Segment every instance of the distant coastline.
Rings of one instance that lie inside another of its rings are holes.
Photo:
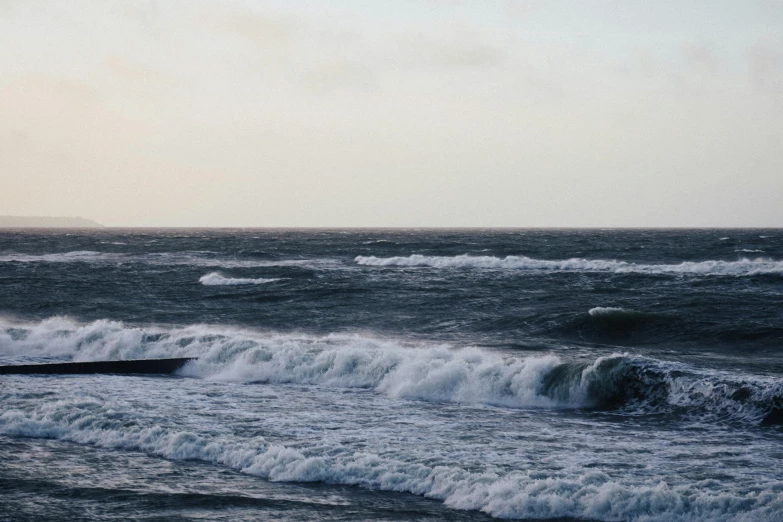
[[[31,216],[0,216],[0,228],[99,228],[104,226],[92,220],[80,217],[53,217]]]

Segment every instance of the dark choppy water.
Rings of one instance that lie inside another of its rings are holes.
[[[630,230],[626,231],[484,230],[454,231],[102,230],[86,232],[0,232],[0,363],[197,356],[175,377],[89,376],[0,376],[0,518],[14,519],[426,520],[499,518],[618,520],[783,520],[783,230]]]

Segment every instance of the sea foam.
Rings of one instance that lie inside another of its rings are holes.
[[[0,320],[0,355],[24,358],[50,356],[83,360],[191,356],[200,358],[183,369],[182,376],[217,381],[307,386],[324,389],[368,391],[393,399],[515,408],[599,408],[607,414],[632,415],[674,413],[719,422],[723,429],[732,422],[759,424],[782,399],[781,383],[772,379],[692,369],[686,365],[621,354],[584,361],[565,361],[552,355],[532,357],[503,354],[479,348],[404,342],[358,335],[306,336],[203,325],[175,327],[133,327],[107,320],[83,324],[67,318],[53,318],[33,325]],[[630,480],[578,465],[544,473],[536,469],[472,468],[451,455],[451,460],[434,462],[408,454],[352,445],[347,439],[265,439],[263,435],[220,428],[211,416],[207,429],[187,415],[180,422],[141,408],[134,402],[85,387],[78,394],[76,382],[67,383],[69,394],[30,395],[12,390],[30,376],[11,381],[0,393],[0,435],[53,438],[100,447],[133,450],[172,459],[201,460],[274,481],[317,482],[352,485],[381,490],[407,492],[432,498],[458,509],[479,510],[500,518],[549,518],[566,517],[613,521],[773,521],[783,509],[783,493],[768,481],[755,490],[662,480],[660,474]],[[138,400],[155,400],[141,393]]]
[[[764,274],[783,274],[783,262],[769,259],[743,259],[735,261],[711,260],[696,262],[683,262],[676,264],[643,264],[614,260],[573,258],[561,260],[546,260],[530,258],[525,256],[508,256],[504,257],[463,255],[453,256],[429,256],[414,254],[409,256],[399,256],[384,258],[372,256],[357,256],[354,261],[360,265],[382,267],[392,266],[402,267],[506,269],[546,272],[597,272],[654,274],[746,276]]]
[[[226,285],[230,286],[237,285],[256,285],[269,283],[281,280],[278,278],[239,278],[227,277],[218,272],[212,272],[203,276],[199,280],[200,283],[206,286],[222,286]]]
[[[623,308],[615,307],[594,307],[589,310],[588,314],[593,317],[612,316],[622,315],[626,314],[633,313]]]
[[[110,262],[117,261],[121,255],[110,253],[105,253],[94,251],[71,251],[69,252],[42,254],[8,253],[0,255],[0,262],[5,263],[11,262],[26,263],[42,262],[55,263],[96,262]]]
[[[389,397],[424,401],[490,405],[513,408],[597,408],[624,414],[677,413],[709,419],[755,424],[780,422],[783,384],[779,381],[758,376],[747,376],[695,369],[682,364],[623,354],[600,357],[592,361],[565,361],[555,355],[525,356],[506,355],[481,348],[402,342],[355,335],[312,336],[291,334],[267,334],[255,331],[202,325],[168,328],[127,327],[119,322],[103,320],[81,325],[67,318],[53,318],[34,325],[0,328],[0,357],[18,362],[55,357],[79,361],[187,357],[198,357],[179,371],[181,375],[211,380],[369,389]]]
[[[294,447],[285,443],[268,441],[261,435],[246,437],[227,431],[184,429],[166,419],[141,414],[130,405],[92,393],[68,399],[52,399],[31,403],[14,399],[13,407],[6,405],[0,413],[0,435],[52,438],[105,448],[138,451],[174,460],[197,460],[219,465],[273,481],[296,482],[318,482],[361,486],[370,489],[411,493],[441,500],[448,506],[459,509],[481,511],[500,518],[547,519],[561,517],[613,521],[774,521],[783,508],[783,493],[766,482],[762,488],[744,491],[701,483],[667,484],[656,476],[628,483],[599,470],[581,467],[567,468],[560,473],[543,473],[537,470],[504,471],[500,469],[469,470],[455,462],[437,465],[393,453],[380,454],[373,451],[301,441]]]
[[[159,266],[190,266],[224,268],[288,267],[295,266],[318,267],[329,267],[335,265],[335,261],[327,259],[285,259],[273,260],[243,259],[207,251],[185,251],[150,253],[141,254],[91,251],[72,251],[59,253],[33,254],[9,252],[0,255],[0,263],[77,263],[100,264],[130,264],[134,263]]]

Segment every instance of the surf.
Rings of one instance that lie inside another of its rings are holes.
[[[8,362],[52,361],[96,361],[192,358],[177,372],[181,376],[225,382],[305,385],[349,389],[368,389],[391,398],[462,404],[481,404],[504,408],[595,409],[622,415],[671,414],[713,422],[723,420],[758,426],[782,423],[783,381],[761,376],[696,368],[686,364],[621,353],[586,360],[568,361],[557,355],[515,356],[477,347],[405,342],[356,334],[334,334],[322,336],[265,333],[247,329],[201,325],[173,327],[129,327],[120,322],[104,320],[83,324],[58,316],[36,324],[6,325],[0,332],[0,354]],[[600,314],[619,312],[604,309]]]

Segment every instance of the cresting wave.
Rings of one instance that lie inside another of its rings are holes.
[[[616,307],[595,307],[588,310],[588,314],[593,317],[612,317],[614,316],[621,317],[634,314],[636,313],[622,308]]]
[[[657,322],[671,326],[669,319],[663,315],[658,315],[642,311],[633,310],[617,307],[595,307],[588,310],[588,315],[592,322],[605,325],[606,326],[631,328],[644,326],[648,324]]]
[[[0,262],[5,263],[13,262],[22,263],[39,262],[62,263],[85,262],[92,262],[118,259],[118,255],[114,254],[108,254],[95,251],[71,251],[62,253],[38,254],[10,253],[0,254]]]
[[[598,341],[620,342],[626,339],[633,339],[636,343],[651,342],[662,342],[676,335],[683,335],[684,328],[677,318],[664,315],[615,307],[595,307],[588,310],[587,314],[577,316],[560,325],[560,331],[580,337]]]
[[[65,318],[53,318],[34,325],[4,325],[0,332],[0,356],[8,362],[26,362],[54,357],[80,361],[154,358],[199,357],[181,370],[182,375],[212,380],[370,389],[390,397],[425,401],[491,405],[514,408],[596,408],[624,415],[667,413],[748,424],[783,424],[783,381],[758,376],[726,374],[648,358],[618,354],[588,362],[567,362],[553,355],[534,357],[515,357],[471,347],[459,349],[444,345],[413,345],[355,335],[333,335],[318,337],[299,335],[269,335],[253,331],[200,325],[166,329],[125,327],[122,323],[104,320],[82,325]]]
[[[233,268],[244,268],[302,266],[329,266],[334,264],[334,260],[322,259],[292,259],[266,260],[248,259],[220,256],[213,252],[187,251],[138,254],[88,251],[72,251],[60,253],[40,254],[8,253],[0,254],[0,263],[70,263],[113,264],[136,263],[161,266],[191,266]]]
[[[783,262],[769,259],[743,259],[735,261],[709,260],[698,262],[684,262],[677,264],[640,264],[615,260],[573,258],[562,260],[544,260],[531,258],[524,256],[508,256],[503,258],[492,256],[474,256],[465,254],[457,256],[429,256],[414,254],[406,257],[402,256],[383,258],[372,256],[357,256],[354,261],[360,265],[382,267],[386,266],[407,267],[456,268],[508,269],[535,271],[568,272],[594,272],[690,275],[746,276],[766,274],[783,274]]]
[[[280,280],[280,278],[237,278],[227,277],[218,272],[213,272],[202,276],[199,280],[200,283],[206,286],[219,286],[250,285],[256,285],[269,283]]]

